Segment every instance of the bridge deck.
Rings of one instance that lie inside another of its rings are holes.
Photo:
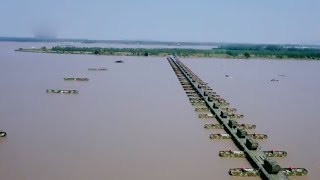
[[[225,130],[232,138],[232,139],[239,149],[245,152],[247,159],[253,167],[259,169],[261,178],[271,180],[285,180],[289,178],[280,171],[278,174],[269,174],[266,170],[263,165],[264,161],[266,158],[265,154],[260,149],[254,150],[249,150],[245,144],[246,138],[241,139],[236,135],[237,129],[229,128],[228,123],[230,119],[229,117],[225,118],[221,117],[221,112],[220,108],[214,108],[215,101],[209,100],[208,96],[203,93],[211,88],[204,84],[202,80],[195,75],[192,71],[175,57],[169,57],[168,60],[172,66],[176,66],[193,87],[203,99],[208,107],[215,116],[219,123],[223,125]]]

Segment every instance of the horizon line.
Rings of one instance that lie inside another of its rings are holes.
[[[86,43],[85,41],[89,41],[87,43],[102,42],[106,42],[108,41],[112,43],[113,42],[119,42],[144,43],[156,43],[172,45],[176,44],[177,45],[189,44],[190,45],[206,45],[211,46],[209,45],[230,44],[237,44],[250,45],[248,44],[257,45],[299,45],[316,46],[320,46],[320,44],[318,43],[261,43],[239,42],[220,42],[198,41],[171,41],[151,40],[131,39],[127,40],[121,39],[103,39],[97,40],[99,39],[78,38],[73,38],[51,37],[35,37],[15,36],[0,36],[0,41],[16,41],[26,39],[25,43],[29,40],[38,40],[35,42],[54,42],[64,40],[62,41],[79,42]]]

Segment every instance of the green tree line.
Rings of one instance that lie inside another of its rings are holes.
[[[229,45],[227,46],[221,46],[217,48],[209,49],[194,49],[172,48],[155,48],[151,49],[143,48],[112,48],[90,47],[72,47],[54,46],[51,50],[58,53],[82,53],[100,55],[121,55],[144,56],[158,56],[173,55],[185,57],[219,57],[242,58],[276,58],[280,59],[284,58],[305,59],[320,59],[320,49],[305,48],[285,47],[277,45]]]

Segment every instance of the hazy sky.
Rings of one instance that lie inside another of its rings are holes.
[[[320,0],[76,0],[75,0],[0,0],[0,36],[21,36],[48,35],[63,38],[112,39],[131,40],[191,41],[220,42],[286,43],[320,43]]]

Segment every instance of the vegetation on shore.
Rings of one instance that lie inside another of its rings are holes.
[[[205,57],[228,58],[232,58],[236,59],[241,58],[258,58],[281,59],[311,59],[320,60],[320,49],[310,48],[305,48],[289,46],[271,45],[224,45],[217,48],[209,49],[194,49],[172,48],[156,48],[152,49],[144,48],[112,48],[90,47],[81,47],[59,46],[52,47],[51,49],[47,49],[45,46],[40,49],[23,49],[21,48],[16,51],[31,52],[48,53],[71,54],[81,54],[104,55],[131,56],[161,56],[174,55],[182,57]]]

